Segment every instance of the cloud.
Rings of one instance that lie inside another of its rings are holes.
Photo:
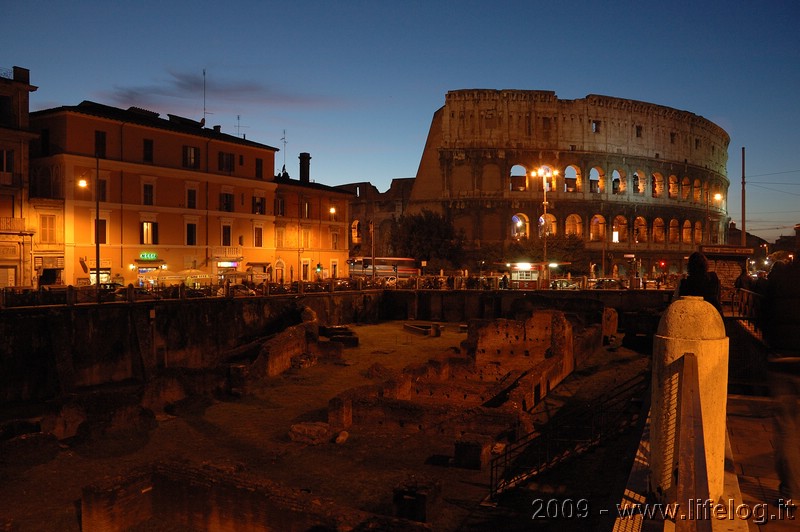
[[[343,102],[335,98],[318,95],[306,95],[299,91],[251,80],[235,80],[221,79],[217,76],[204,76],[202,72],[190,72],[168,71],[166,78],[149,85],[127,86],[114,86],[111,90],[101,92],[99,96],[105,101],[121,107],[134,106],[156,110],[161,107],[168,107],[172,113],[174,109],[189,106],[196,108],[204,98],[208,107],[219,111],[253,105],[274,106],[290,106],[296,108],[315,108],[333,106],[339,107]]]

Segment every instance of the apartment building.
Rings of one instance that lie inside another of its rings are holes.
[[[38,89],[30,84],[30,74],[28,69],[14,66],[12,69],[0,68],[0,288],[4,287],[30,284],[32,279],[31,251],[34,231],[31,224],[30,214],[25,195],[25,185],[27,181],[29,144],[36,137],[29,129],[29,95]]]
[[[303,179],[292,179],[285,173],[273,176],[276,148],[221,132],[219,125],[208,129],[202,121],[171,115],[162,118],[158,113],[134,107],[123,109],[86,101],[74,106],[66,106],[29,113],[31,129],[40,136],[31,149],[30,208],[38,225],[31,245],[37,283],[82,285],[108,281],[143,284],[156,278],[151,273],[165,270],[180,278],[186,270],[194,270],[196,282],[242,281],[286,283],[301,278],[309,280],[346,274],[347,245],[339,240],[346,237],[347,195],[335,189]],[[176,281],[171,274],[160,277],[156,282]]]

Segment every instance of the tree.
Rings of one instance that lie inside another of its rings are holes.
[[[398,255],[412,257],[418,260],[428,262],[428,267],[435,269],[449,269],[460,265],[463,251],[464,235],[456,231],[452,223],[441,215],[428,210],[423,210],[420,214],[402,215],[393,228],[391,239],[392,245]]]

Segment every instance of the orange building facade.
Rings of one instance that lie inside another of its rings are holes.
[[[164,119],[156,113],[138,108],[121,109],[86,101],[79,104],[29,113],[31,130],[40,136],[31,146],[29,203],[35,226],[32,248],[34,284],[95,284],[99,266],[100,283],[115,281],[124,284],[175,283],[193,272],[188,284],[220,283],[225,280],[282,283],[347,275],[347,208],[349,196],[334,188],[311,182],[308,175],[309,154],[300,155],[305,174],[296,180],[285,175],[273,176],[276,148],[223,133],[219,127],[207,128],[200,122],[170,114]]]

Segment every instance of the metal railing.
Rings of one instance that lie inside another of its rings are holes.
[[[632,408],[635,404],[632,399],[642,396],[649,387],[649,374],[641,374],[623,383],[607,394],[588,404],[559,411],[542,430],[528,433],[506,447],[502,453],[490,461],[490,498],[494,499],[503,491],[512,488],[570,458],[581,454],[610,437],[631,426],[639,419],[641,407]]]

